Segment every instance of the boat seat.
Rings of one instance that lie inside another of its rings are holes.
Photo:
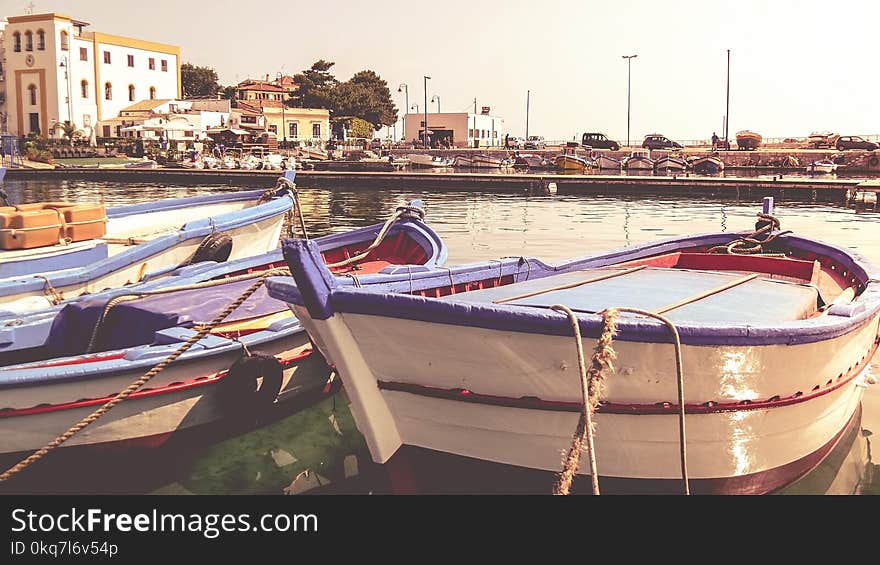
[[[590,269],[521,282],[505,286],[450,295],[443,299],[479,303],[488,303],[543,290],[547,292],[506,302],[510,305],[548,308],[555,304],[563,304],[575,311],[595,313],[611,307],[629,307],[655,311],[744,278],[738,273],[648,267],[623,275],[566,289],[552,290],[556,287],[579,282],[622,269]],[[721,324],[777,323],[781,321],[806,319],[816,312],[819,298],[817,289],[811,284],[761,278],[755,278],[746,282],[673,309],[663,315],[675,322]]]

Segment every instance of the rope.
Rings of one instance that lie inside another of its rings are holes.
[[[565,313],[571,322],[575,335],[581,381],[583,407],[570,449],[554,488],[554,494],[567,495],[578,466],[580,454],[585,441],[589,450],[591,475],[593,494],[599,495],[598,473],[594,449],[592,416],[599,402],[606,370],[614,370],[612,362],[618,357],[612,347],[612,341],[617,332],[616,321],[621,311],[651,317],[665,324],[672,334],[675,353],[678,392],[680,463],[684,494],[690,494],[687,464],[684,390],[682,358],[680,338],[676,327],[669,319],[659,314],[641,309],[624,307],[602,310],[603,328],[592,357],[589,371],[585,366],[581,334],[577,318],[573,311],[566,306],[557,304],[549,308]]]
[[[341,261],[327,265],[328,268],[336,268],[346,266],[364,259],[369,255],[369,253],[380,245],[386,236],[393,223],[398,219],[404,217],[410,217],[415,214],[420,220],[424,220],[424,212],[421,208],[412,206],[405,205],[397,207],[394,213],[384,224],[374,241],[365,250],[358,254]]]
[[[792,232],[789,230],[772,233],[772,230],[780,228],[780,221],[772,215],[759,212],[757,216],[766,222],[762,227],[758,228],[750,234],[742,236],[725,245],[714,246],[706,252],[711,253],[740,254],[754,254],[761,253],[764,245],[768,244],[781,235]],[[762,239],[755,239],[760,235],[766,232],[771,232],[768,236]],[[758,222],[759,225],[763,222]]]
[[[44,289],[44,294],[51,297],[50,302],[54,305],[58,305],[64,300],[63,295],[56,290],[51,283],[48,277],[43,275],[33,275],[37,278],[42,279],[47,283]]]
[[[78,422],[46,445],[0,475],[0,483],[7,480],[43,457],[52,450],[58,447],[77,433],[98,419],[115,406],[123,401],[207,335],[213,327],[217,325],[240,306],[263,285],[267,277],[276,274],[272,269],[261,274],[260,278],[245,291],[210,322],[201,328],[175,351],[95,411]]]

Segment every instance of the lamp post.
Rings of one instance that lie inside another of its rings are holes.
[[[725,122],[724,133],[725,147],[728,151],[730,147],[729,142],[729,109],[730,87],[730,49],[727,49],[727,92]]]
[[[527,141],[529,137],[529,108],[530,90],[527,90],[527,99],[526,112],[525,133],[525,137]]]
[[[287,126],[285,116],[285,96],[286,92],[283,87],[281,81],[284,75],[279,71],[276,75],[276,81],[278,82],[278,86],[282,89],[281,99],[282,119],[283,141],[283,145],[286,149],[287,143]]]
[[[627,145],[629,148],[630,142],[630,111],[631,95],[630,97],[631,89],[631,60],[637,56],[636,54],[632,54],[634,55],[622,56],[622,58],[627,60],[628,66],[628,86],[627,109]]]
[[[402,117],[402,139],[405,139],[406,133],[405,121],[406,117],[406,113],[408,113],[410,107],[408,100],[408,85],[405,83],[401,83],[398,89],[398,93],[405,92],[405,107],[406,111]]]
[[[441,111],[440,106],[440,96],[436,94],[432,96],[431,102],[437,102],[437,111],[438,115]]]
[[[70,82],[68,68],[68,60],[66,55],[63,55],[59,67],[64,69],[67,93],[68,118],[68,122],[73,128],[75,130],[72,113],[72,99],[70,88]],[[69,140],[72,145],[73,139],[72,133]]]
[[[424,76],[424,98],[425,102],[424,111],[424,147],[427,148],[429,147],[428,138],[428,123],[427,112],[428,108],[427,95],[427,80],[432,78],[428,76]]]

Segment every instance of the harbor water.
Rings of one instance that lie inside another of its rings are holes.
[[[578,195],[536,195],[470,192],[408,192],[404,190],[334,190],[299,187],[308,236],[315,237],[385,221],[400,204],[415,198],[424,200],[427,222],[446,240],[450,265],[507,256],[533,256],[549,262],[689,234],[753,229],[761,203],[759,199],[745,200],[604,194]],[[165,492],[227,494],[250,493],[387,493],[387,484],[378,470],[372,469],[366,448],[345,405],[344,392],[312,403],[304,399],[301,411],[255,430],[218,436],[195,436],[160,453],[141,457],[94,457],[53,462],[54,454],[34,466],[32,480],[26,477],[17,483],[22,492]],[[775,213],[784,229],[859,252],[874,264],[880,265],[880,212],[875,203],[816,203],[777,199]],[[871,433],[880,430],[880,384],[866,390],[860,424],[818,469],[783,492],[798,494],[880,494],[879,470],[871,458]],[[237,189],[227,185],[169,186],[126,183],[7,179],[3,187],[12,203],[58,200],[85,202],[103,201],[109,206]],[[880,355],[870,369],[880,375]]]

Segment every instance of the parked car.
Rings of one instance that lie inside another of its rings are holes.
[[[863,149],[871,151],[878,149],[878,144],[867,140],[859,136],[840,136],[837,140],[835,146],[840,152],[849,149]]]
[[[836,142],[839,138],[839,134],[831,132],[812,132],[806,141],[806,148],[816,149],[829,148],[834,147]]]
[[[650,134],[645,136],[642,147],[646,149],[653,150],[673,148],[682,148],[682,145],[660,134]]]
[[[589,146],[593,148],[616,150],[619,150],[620,144],[617,142],[608,138],[605,134],[596,132],[583,133],[581,145],[585,146]]]
[[[506,142],[508,147],[514,149],[522,149],[524,145],[524,141],[521,137],[509,136]]]
[[[539,149],[543,149],[547,146],[543,136],[529,136],[524,144],[524,149],[531,149],[535,150]]]

